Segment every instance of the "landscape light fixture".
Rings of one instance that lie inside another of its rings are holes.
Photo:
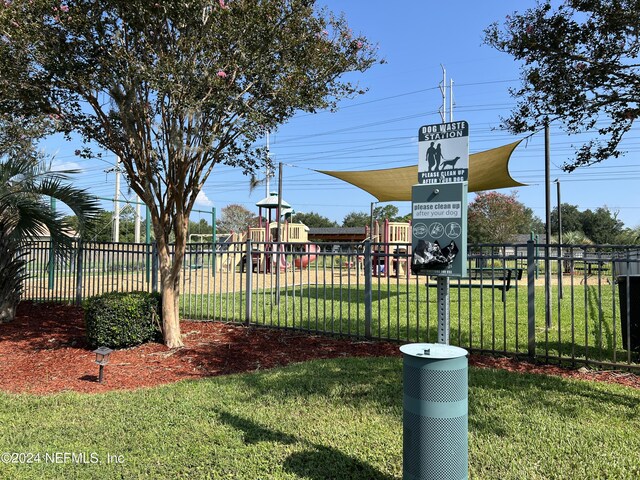
[[[108,364],[110,355],[113,350],[104,346],[102,346],[92,352],[96,354],[96,358],[95,362],[99,365],[99,371],[98,382],[101,383],[103,382],[103,378],[104,366]]]

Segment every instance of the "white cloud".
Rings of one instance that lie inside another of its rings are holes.
[[[201,190],[197,196],[195,203],[197,205],[209,207],[213,207],[213,202],[206,196],[205,192]]]
[[[51,166],[51,171],[59,171],[76,170],[82,172],[82,168],[81,165],[75,162],[63,162],[53,159]]]

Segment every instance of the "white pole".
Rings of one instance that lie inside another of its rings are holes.
[[[265,183],[266,191],[265,198],[269,197],[270,193],[270,166],[268,163],[266,166]],[[268,162],[270,159],[270,152],[269,135],[269,131],[267,131],[266,136],[266,144]]]
[[[445,67],[441,64],[443,75],[443,79],[440,88],[442,95],[442,106],[440,111],[441,115],[442,122],[445,123],[447,118],[447,113],[446,90],[447,85],[446,82],[446,71]]]
[[[450,122],[454,122],[453,113],[454,100],[453,93],[453,79],[450,79],[449,103],[450,107],[449,108]]]
[[[140,243],[141,219],[141,211],[140,198],[136,194],[136,201],[135,218],[134,243]]]
[[[120,224],[120,207],[119,202],[120,180],[120,158],[116,156],[116,165],[115,172],[116,176],[114,200],[114,212],[113,235],[113,242],[119,242]]]

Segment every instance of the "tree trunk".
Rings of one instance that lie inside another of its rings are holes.
[[[151,218],[156,237],[160,275],[162,302],[162,332],[165,345],[170,348],[178,348],[184,346],[181,335],[179,311],[180,281],[186,248],[189,216],[177,208],[177,212],[173,213],[173,230],[175,237],[174,252],[171,254],[169,241],[170,237],[169,232],[165,227],[169,220],[165,211],[162,216],[151,210]],[[179,204],[182,199],[178,199]]]
[[[19,251],[19,245],[9,237],[0,228],[0,323],[6,323],[14,320],[17,306],[20,300],[23,282],[26,277],[25,272],[25,253]]]
[[[172,348],[178,348],[184,346],[181,335],[179,312],[179,294],[180,274],[182,262],[178,252],[172,257],[169,251],[169,247],[166,242],[158,241],[158,249],[162,302],[162,329],[164,342],[167,347]]]
[[[0,324],[6,323],[13,321],[15,317],[17,302],[9,301],[4,301],[0,303]]]
[[[162,287],[161,291],[162,295],[162,325],[164,342],[167,347],[172,348],[178,348],[184,346],[181,335],[178,304],[179,300],[179,292],[176,292],[172,282],[168,282],[162,281]]]

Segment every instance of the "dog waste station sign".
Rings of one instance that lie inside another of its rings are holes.
[[[468,181],[469,157],[469,129],[467,121],[459,121],[433,125],[420,126],[418,137],[419,143],[418,184],[452,183]]]
[[[418,183],[412,187],[412,272],[417,275],[424,275],[454,277],[464,277],[467,273],[467,204],[469,149],[469,128],[466,120],[419,127],[419,144]]]
[[[419,275],[446,276],[466,277],[467,263],[466,238],[467,196],[467,182],[462,183],[414,185],[412,191],[412,273]]]

